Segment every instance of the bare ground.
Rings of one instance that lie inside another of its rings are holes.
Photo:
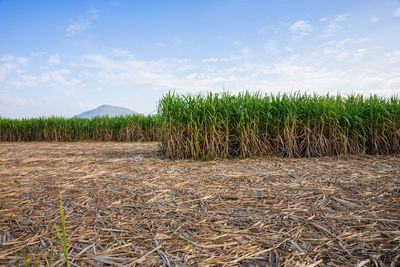
[[[60,252],[60,243],[55,233],[54,224],[61,228],[59,196],[61,190],[65,210],[69,256],[72,266],[94,265],[131,266],[135,265],[172,266],[223,265],[230,266],[394,266],[400,266],[400,155],[335,158],[291,159],[266,158],[201,161],[163,159],[156,143],[0,143],[0,264],[21,264],[25,254],[31,261],[46,264],[50,257],[50,240],[54,240],[53,264],[61,266],[65,264]]]

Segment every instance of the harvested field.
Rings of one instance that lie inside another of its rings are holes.
[[[270,158],[200,161],[164,159],[157,143],[44,143],[0,143],[0,264],[23,263],[24,254],[28,254],[31,261],[45,264],[50,258],[50,240],[54,239],[55,249],[53,264],[59,266],[64,265],[60,243],[53,228],[56,223],[60,229],[59,189],[63,197],[66,219],[68,251],[72,266],[94,265],[132,266],[136,265],[169,266],[209,265],[232,266],[345,266],[400,266],[400,155],[384,156],[364,156],[294,159]]]

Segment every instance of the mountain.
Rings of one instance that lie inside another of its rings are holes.
[[[84,112],[77,115],[74,117],[85,118],[92,118],[98,116],[104,116],[108,115],[109,117],[122,116],[122,115],[137,114],[137,113],[129,109],[123,107],[108,105],[102,105],[94,109]]]

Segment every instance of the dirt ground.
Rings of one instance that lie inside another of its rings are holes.
[[[65,211],[68,251],[71,266],[132,266],[136,265],[153,266],[391,266],[400,266],[400,155],[333,158],[289,159],[269,158],[198,161],[164,159],[156,143],[79,143],[0,143],[0,264],[22,264],[25,256],[29,256],[29,261],[44,264],[50,260],[50,242],[54,240],[53,265],[65,265],[54,224],[61,230],[59,190],[62,194]]]

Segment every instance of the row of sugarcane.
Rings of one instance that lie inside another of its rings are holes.
[[[253,94],[245,92],[237,95],[232,95],[228,93],[216,94],[210,93],[206,95],[177,95],[170,93],[164,96],[160,102],[158,112],[162,120],[162,148],[167,157],[176,158],[244,157],[263,156],[296,157],[306,157],[357,154],[388,154],[400,152],[400,101],[398,97],[385,98],[374,96],[365,97],[361,95],[339,96],[324,96],[295,93],[293,94],[265,95],[258,93]]]
[[[155,115],[143,115],[135,114],[133,115],[114,117],[95,117],[91,119],[79,118],[75,117],[71,118],[54,117],[48,118],[20,119],[0,119],[0,141],[154,141],[158,140],[160,127],[158,125],[159,121]]]
[[[96,117],[92,119],[70,118],[44,118],[13,120],[0,118],[0,141],[159,141],[166,156],[172,158],[195,158],[272,156],[289,157],[305,157],[359,154],[391,154],[400,152],[400,99],[396,96],[386,98],[375,96],[352,95],[348,96],[314,95],[295,93],[277,95],[245,92],[237,95],[226,93],[214,93],[191,95],[180,95],[173,93],[166,93],[159,102],[157,115],[133,115],[117,117]]]

